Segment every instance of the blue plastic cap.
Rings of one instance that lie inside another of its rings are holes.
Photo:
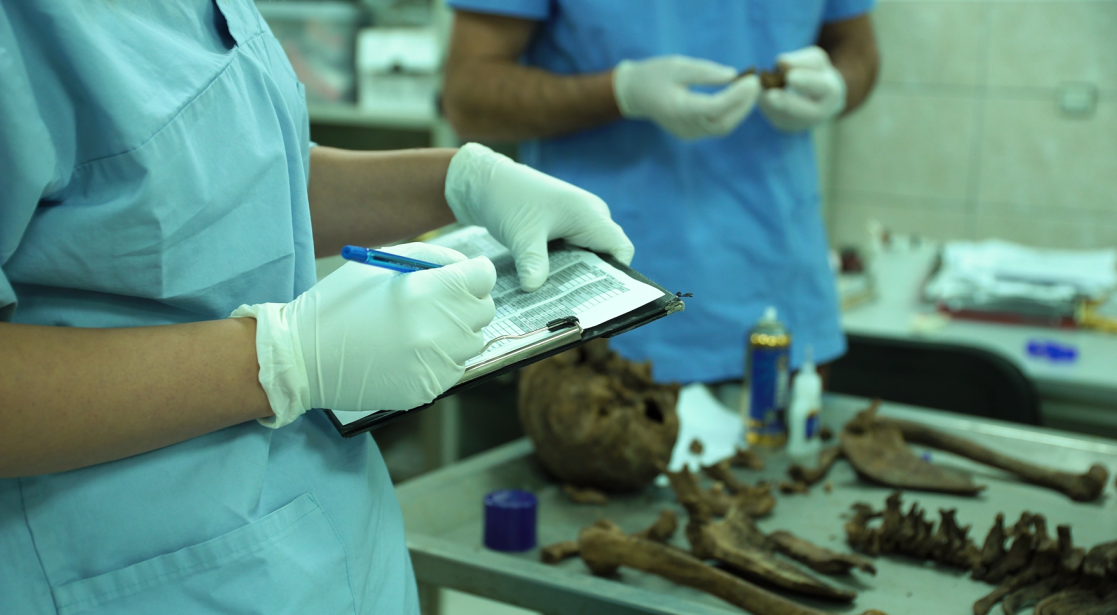
[[[491,492],[484,497],[484,545],[490,549],[507,552],[516,552],[530,550],[536,546],[537,499],[532,493],[520,490],[509,489]]]
[[[344,259],[359,262],[366,262],[368,255],[368,250],[357,246],[347,245],[342,248],[341,254]]]

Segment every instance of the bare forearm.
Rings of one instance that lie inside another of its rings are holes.
[[[841,73],[846,83],[847,93],[846,105],[843,113],[848,113],[860,106],[867,98],[875,84],[879,67],[880,60],[874,33],[869,15],[863,15],[854,19],[825,25],[819,37],[819,46],[827,51],[835,68]]]
[[[556,74],[504,60],[473,60],[461,65],[448,67],[443,102],[447,118],[458,133],[467,139],[514,140],[555,136],[583,130],[614,121],[621,117],[612,89],[612,72],[570,76]]]
[[[68,470],[119,459],[160,448],[242,422],[271,415],[267,398],[259,383],[254,319],[232,319],[191,324],[119,329],[96,329],[0,324],[0,477],[24,476]]]
[[[444,193],[446,173],[455,149],[429,149],[382,152],[352,151],[318,146],[312,149],[309,195],[316,253],[318,257],[336,255],[344,244],[378,246],[413,237],[453,222],[454,217],[446,203]]]

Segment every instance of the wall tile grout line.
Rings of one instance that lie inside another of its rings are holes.
[[[966,228],[964,235],[976,240],[978,207],[982,167],[981,162],[984,148],[985,128],[985,118],[988,102],[987,98],[990,67],[992,20],[992,6],[988,2],[983,5],[982,23],[983,35],[979,62],[978,91],[974,98],[974,125],[971,145],[967,184],[965,212]]]

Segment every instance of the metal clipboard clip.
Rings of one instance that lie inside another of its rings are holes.
[[[467,367],[459,383],[467,382],[521,361],[581,339],[583,330],[576,316],[569,316],[551,321],[544,327],[524,334],[497,336],[483,346],[482,353],[496,342],[530,338],[548,332],[552,333],[529,344],[473,364]]]

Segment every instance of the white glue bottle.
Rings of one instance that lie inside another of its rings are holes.
[[[812,359],[812,349],[807,347],[805,361],[795,377],[792,386],[791,402],[787,421],[789,437],[787,448],[788,455],[795,459],[813,459],[819,452],[821,445],[819,436],[822,384]]]

